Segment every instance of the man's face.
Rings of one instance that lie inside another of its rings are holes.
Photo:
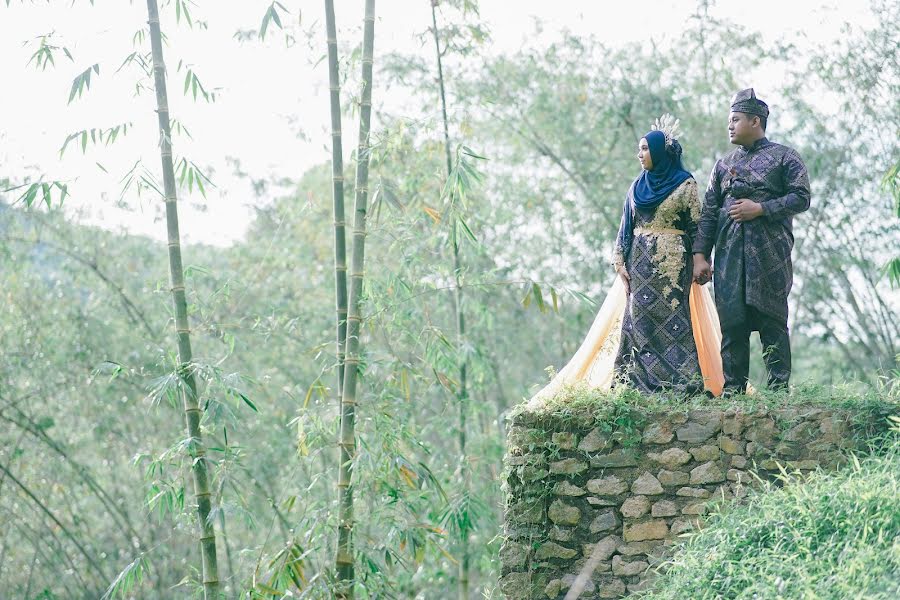
[[[731,144],[746,146],[752,143],[757,137],[757,129],[759,128],[758,117],[744,113],[738,112],[731,112],[729,116],[728,129],[729,137]]]

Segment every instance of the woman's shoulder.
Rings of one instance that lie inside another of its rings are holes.
[[[674,190],[671,195],[680,195],[685,193],[689,193],[693,190],[697,190],[697,183],[693,176],[689,176]]]

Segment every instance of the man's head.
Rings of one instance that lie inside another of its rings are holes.
[[[731,143],[747,147],[752,146],[755,141],[765,136],[765,133],[769,111],[767,104],[757,98],[753,89],[751,88],[738,92],[732,99],[728,128],[729,136]]]

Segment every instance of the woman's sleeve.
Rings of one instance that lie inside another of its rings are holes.
[[[625,264],[625,229],[626,225],[625,220],[624,208],[614,246],[612,257],[612,266],[617,270]]]

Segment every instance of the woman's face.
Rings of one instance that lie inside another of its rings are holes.
[[[643,169],[648,170],[646,171],[652,170],[653,166],[650,150],[646,138],[641,138],[638,145],[638,152],[637,157]]]

